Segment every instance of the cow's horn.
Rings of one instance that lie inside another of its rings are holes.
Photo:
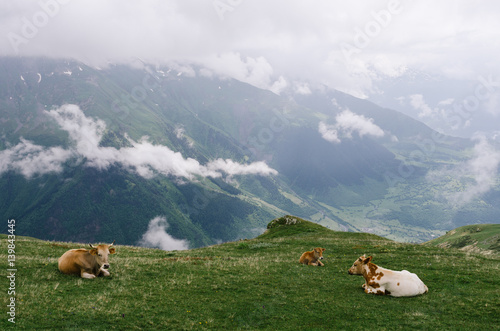
[[[91,248],[95,248],[94,247],[90,242],[89,245]]]
[[[110,247],[114,245],[115,241],[115,240],[109,245]]]

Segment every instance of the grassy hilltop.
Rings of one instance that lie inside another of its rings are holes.
[[[477,224],[473,225],[468,225],[449,231],[445,235],[427,242],[425,244],[448,248],[459,248],[465,250],[485,250],[494,253],[500,253],[500,224]]]
[[[103,330],[164,329],[264,329],[283,330],[368,329],[491,330],[500,327],[500,257],[496,254],[487,255],[431,246],[399,243],[366,233],[335,232],[313,223],[292,217],[285,217],[270,223],[270,229],[258,238],[184,251],[167,251],[127,246],[117,246],[117,254],[110,256],[111,277],[86,280],[61,274],[57,268],[57,259],[68,249],[82,247],[82,244],[43,241],[19,236],[16,241],[16,326],[27,329],[52,329]],[[363,277],[348,275],[347,271],[355,259],[365,253],[373,256],[373,262],[387,268],[398,270],[405,269],[417,273],[429,288],[429,294],[411,298],[398,298],[369,295],[362,291]],[[318,246],[326,248],[323,268],[298,264],[301,253]],[[1,234],[2,243],[0,265],[4,275],[7,269],[6,236]],[[6,295],[7,279],[3,275],[1,283],[4,312],[9,299]],[[6,329],[10,324],[5,313],[0,322],[0,328]]]

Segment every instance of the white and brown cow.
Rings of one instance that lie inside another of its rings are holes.
[[[92,279],[99,275],[108,276],[110,275],[109,271],[108,254],[115,254],[114,241],[111,245],[102,244],[95,247],[90,244],[91,250],[83,249],[73,249],[66,252],[58,259],[58,266],[60,271],[65,274],[72,274],[79,275],[83,278]]]
[[[365,292],[382,295],[389,295],[399,297],[415,296],[428,292],[427,286],[420,280],[418,276],[405,270],[401,271],[395,271],[383,268],[371,263],[372,257],[361,256],[355,261],[353,265],[348,271],[350,275],[362,275],[366,281],[362,286]]]

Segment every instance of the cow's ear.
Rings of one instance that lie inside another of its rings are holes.
[[[372,257],[372,256],[367,257],[369,258],[364,259],[363,263],[366,264],[367,264],[371,261]]]
[[[89,253],[92,255],[97,255],[98,253],[98,252],[97,248],[92,248],[94,249],[89,250]]]
[[[115,254],[115,252],[116,252],[114,247],[110,247],[109,250],[109,254]]]
[[[323,252],[327,249],[324,248],[322,248],[322,252]]]

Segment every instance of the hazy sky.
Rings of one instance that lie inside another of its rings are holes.
[[[473,81],[491,75],[495,91],[485,103],[493,113],[500,112],[500,29],[500,2],[455,0],[443,1],[347,1],[241,0],[152,0],[134,1],[112,0],[60,0],[16,1],[0,0],[0,55],[44,55],[56,57],[73,57],[90,64],[102,66],[109,62],[125,62],[141,60],[157,63],[197,63],[209,68],[211,72],[229,76],[278,93],[285,88],[305,93],[321,84],[361,97],[384,94],[384,87],[381,82],[404,75],[413,70],[423,71],[449,79]],[[442,101],[452,103],[456,96],[446,95],[429,105],[429,97],[418,91],[411,94],[399,96],[417,116],[425,117],[438,116]]]
[[[105,66],[109,63],[146,63],[175,65],[178,70],[189,70],[189,64],[196,64],[207,69],[202,73],[228,76],[279,93],[285,90],[306,94],[325,85],[407,113],[444,133],[472,137],[476,135],[475,155],[471,160],[444,175],[473,176],[477,182],[461,195],[448,196],[455,204],[464,202],[491,189],[500,161],[500,153],[483,138],[477,136],[477,131],[486,131],[489,138],[500,137],[500,36],[500,1],[430,0],[333,1],[329,0],[135,0],[0,0],[0,56],[44,56],[76,59],[94,66]],[[99,124],[81,114],[82,121],[97,130],[83,130],[84,126],[78,125],[73,138],[80,143],[76,149],[69,150],[58,147],[46,149],[25,141],[3,152],[5,161],[0,166],[0,172],[19,168],[28,178],[35,173],[60,170],[62,162],[73,156],[93,155],[91,166],[104,167],[108,164],[118,163],[146,177],[152,170],[176,176],[210,175],[217,176],[251,173],[269,175],[276,171],[261,162],[242,166],[229,160],[216,160],[206,165],[145,141],[133,142],[134,148],[116,150],[100,148],[97,143]],[[373,121],[345,110],[336,117],[336,124],[320,122],[319,129],[325,139],[337,144],[354,130],[367,135],[380,136],[385,134]],[[185,245],[166,235],[166,221],[160,218],[150,221],[151,233],[160,232],[165,235],[142,238],[153,245],[168,244]],[[124,153],[139,154],[151,149],[158,150],[174,161],[167,164],[162,160],[142,157],[143,161],[130,163]],[[69,109],[62,108],[52,113],[62,127],[68,121],[64,115]],[[33,169],[25,164],[27,159],[37,161],[42,168]],[[444,177],[443,173],[433,172],[431,180]],[[91,132],[93,136],[81,139],[81,132]],[[32,155],[31,159],[19,155]]]

